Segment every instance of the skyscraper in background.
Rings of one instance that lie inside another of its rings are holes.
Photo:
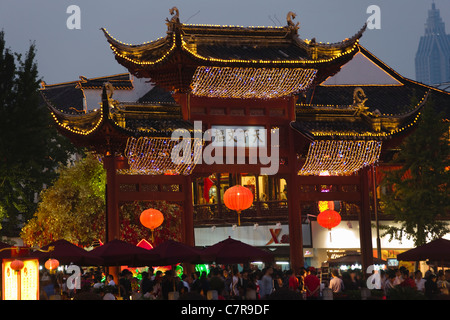
[[[433,1],[431,10],[428,11],[428,17],[425,26],[425,35],[421,37],[415,59],[416,80],[425,84],[432,85],[438,85],[446,82],[450,82],[450,35],[446,35],[445,24],[441,18],[439,9],[437,9],[435,4]]]

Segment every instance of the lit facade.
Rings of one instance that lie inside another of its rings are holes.
[[[129,83],[131,77],[152,81],[146,94],[131,102],[120,98],[119,84],[107,78],[101,78],[102,106],[97,109],[86,105],[68,113],[67,102],[60,100],[57,85],[43,87],[42,92],[58,129],[75,143],[96,152],[102,159],[107,172],[108,194],[107,212],[108,216],[106,241],[118,238],[120,225],[118,218],[119,205],[123,202],[161,200],[180,204],[183,209],[181,234],[184,242],[192,245],[207,246],[218,241],[217,237],[231,236],[248,243],[272,249],[279,260],[288,260],[293,269],[312,264],[319,265],[330,249],[360,249],[364,266],[372,265],[374,248],[372,226],[375,200],[369,195],[382,193],[377,184],[382,179],[382,167],[391,159],[401,141],[414,127],[428,98],[432,96],[437,105],[447,106],[450,100],[448,93],[402,77],[359,44],[365,26],[353,36],[339,43],[327,44],[301,39],[289,13],[286,27],[251,27],[181,24],[175,11],[168,23],[167,36],[141,45],[131,45],[120,42],[104,30],[105,36],[117,61],[128,69],[130,75],[119,75],[122,82]],[[248,187],[254,195],[253,205],[241,213],[241,225],[237,226],[237,214],[224,206],[223,196],[226,189],[237,184]],[[342,217],[341,224],[322,240],[324,230],[316,222],[319,201],[332,202]],[[171,137],[177,129],[184,129],[189,144],[183,161],[175,163],[172,155],[178,144]],[[80,85],[70,85],[67,91],[82,97]],[[244,133],[243,140],[239,142],[234,134],[240,128]],[[263,173],[275,160],[276,172]],[[351,237],[338,235],[347,229]],[[275,149],[279,154],[270,159]],[[259,151],[266,156],[262,162]]]

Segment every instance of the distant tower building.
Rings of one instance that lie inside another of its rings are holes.
[[[425,84],[432,85],[436,85],[450,81],[450,35],[447,35],[445,29],[445,25],[440,16],[440,10],[436,8],[435,3],[432,3],[432,8],[428,12],[428,17],[425,26],[425,35],[421,37],[417,53],[415,58],[416,80]]]

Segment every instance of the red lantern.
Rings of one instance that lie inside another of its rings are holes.
[[[154,229],[158,228],[163,222],[164,221],[164,217],[162,213],[158,210],[154,209],[147,209],[142,212],[140,216],[140,221],[143,225],[151,230],[152,234],[152,243],[154,240],[153,233]]]
[[[223,197],[224,203],[228,209],[237,211],[238,215],[238,223],[240,226],[240,215],[241,211],[247,209],[252,205],[254,196],[250,189],[239,185],[236,185],[226,190]]]
[[[338,225],[341,221],[341,217],[338,212],[337,212],[333,210],[326,210],[322,212],[317,216],[317,221],[319,225],[330,230]]]
[[[18,260],[16,259],[12,261],[10,265],[11,269],[12,269],[17,272],[19,272],[24,266],[24,264],[22,260]]]
[[[59,261],[55,259],[48,259],[45,263],[45,268],[49,270],[50,271],[56,270],[56,269],[59,265]]]

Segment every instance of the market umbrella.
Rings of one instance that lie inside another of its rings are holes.
[[[66,240],[62,239],[52,242],[40,249],[44,251],[37,251],[30,254],[30,257],[37,258],[41,263],[46,261],[49,259],[57,259],[61,265],[66,265],[73,264],[81,266],[86,266],[103,265],[103,259],[90,255],[89,252],[82,248],[77,246]],[[46,252],[51,247],[53,247],[53,250]]]
[[[252,246],[237,240],[233,239],[230,236],[229,238],[219,242],[213,245],[202,250],[203,259],[209,261],[213,261],[220,264],[224,264],[243,263],[255,261],[264,261],[268,262],[273,260],[273,254],[269,252]]]
[[[450,262],[450,240],[441,238],[407,251],[403,253],[397,255],[397,260],[402,261],[423,261],[427,260],[439,262]]]
[[[362,258],[360,253],[355,252],[353,253],[348,253],[347,255],[328,261],[328,262],[330,266],[345,265],[362,264]],[[374,257],[373,260],[374,264],[381,265],[386,264],[388,263],[384,260],[377,258]]]
[[[158,256],[153,262],[152,265],[157,266],[162,266],[171,265],[184,262],[191,262],[193,263],[202,261],[202,250],[193,247],[182,243],[171,240],[167,240],[150,250],[154,254]]]
[[[123,265],[136,266],[143,266],[150,265],[158,256],[154,254],[149,250],[136,246],[121,240],[115,239],[104,244],[96,248],[89,252],[90,256],[97,257],[103,259],[103,266],[119,266]]]

